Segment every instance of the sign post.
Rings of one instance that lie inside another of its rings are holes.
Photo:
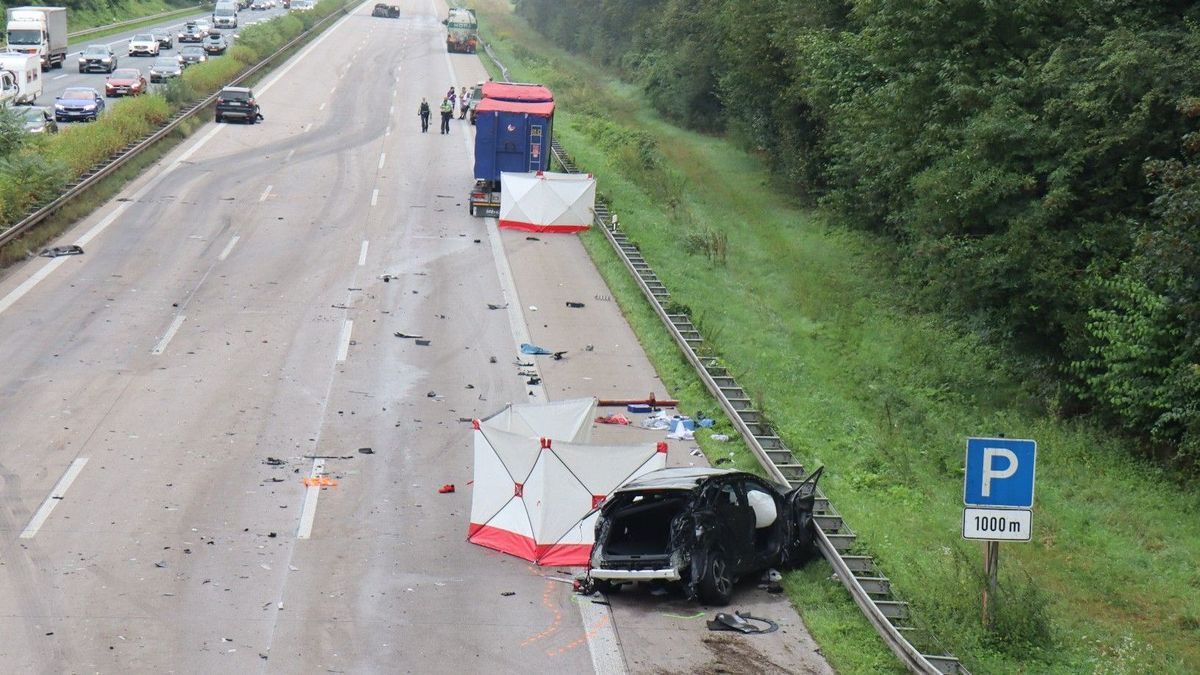
[[[998,581],[999,541],[1030,541],[1035,475],[1036,441],[999,438],[968,438],[967,443],[964,482],[963,539],[984,541],[984,570],[986,582],[982,598],[983,625],[990,626],[989,600],[996,595]]]

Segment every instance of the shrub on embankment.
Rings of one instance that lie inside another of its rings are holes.
[[[144,137],[168,119],[172,113],[201,97],[211,94],[321,20],[345,6],[347,0],[324,0],[308,13],[285,15],[244,29],[226,55],[187,68],[181,77],[147,95],[117,101],[94,123],[65,126],[58,135],[31,138],[18,128],[10,134],[0,127],[0,229],[18,221],[33,207],[55,198],[68,183],[128,144]]]

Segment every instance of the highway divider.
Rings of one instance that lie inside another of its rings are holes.
[[[185,69],[184,74],[153,93],[117,102],[94,123],[71,125],[55,135],[21,137],[17,148],[0,158],[0,246],[6,245],[34,227],[70,200],[110,174],[131,157],[167,135],[185,119],[205,110],[220,88],[248,78],[303,41],[320,32],[352,4],[351,0],[321,0],[312,11],[284,15],[244,29],[226,55]],[[0,137],[5,131],[0,124]]]

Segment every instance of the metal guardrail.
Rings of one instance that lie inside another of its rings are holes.
[[[653,271],[636,246],[613,220],[606,204],[598,203],[594,212],[594,224],[603,231],[610,244],[634,278],[642,292],[687,359],[736,428],[765,471],[777,482],[794,488],[805,478],[803,465],[797,461],[762,413],[754,409],[752,400],[717,358],[702,356],[696,351],[705,341],[686,313],[670,313],[670,292]],[[894,599],[889,580],[880,574],[872,558],[862,555],[850,555],[857,538],[821,490],[817,490],[814,510],[818,547],[859,608],[890,650],[909,671],[923,675],[971,675],[958,659],[949,655],[922,654],[904,634],[914,632],[908,603]],[[557,141],[552,141],[552,157],[570,174],[579,170]],[[512,81],[509,71],[498,59],[489,45],[484,41],[484,50],[501,71],[506,81]]]
[[[175,15],[191,12],[200,12],[206,7],[212,7],[211,3],[199,3],[194,7],[183,7],[137,18],[130,19],[85,29],[67,34],[68,41],[88,35],[163,18],[168,18]]]
[[[215,102],[218,91],[191,105],[174,113],[160,128],[142,139],[128,144],[90,169],[70,184],[60,196],[31,212],[24,218],[0,234],[0,247],[4,246],[23,235],[64,206],[115,172],[138,155],[174,131],[186,120],[196,115]],[[270,65],[275,59],[320,30],[330,21],[349,12],[351,7],[356,4],[352,0],[340,10],[332,13],[229,82],[226,86],[236,86]]]

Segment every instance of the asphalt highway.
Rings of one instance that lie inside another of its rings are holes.
[[[0,658],[6,672],[291,672],[415,673],[830,672],[787,602],[743,584],[735,605],[779,620],[780,633],[743,639],[706,633],[702,619],[712,609],[643,593],[613,595],[610,605],[572,594],[567,571],[544,568],[466,542],[472,474],[470,418],[490,415],[508,402],[576,397],[669,396],[576,237],[499,232],[492,221],[469,217],[464,199],[471,182],[471,127],[456,119],[449,136],[418,131],[417,103],[487,77],[476,56],[445,54],[442,2],[401,0],[402,19],[371,18],[367,2],[255,86],[266,119],[258,125],[209,124],[54,243],[82,245],[83,256],[32,259],[0,276],[0,609]],[[513,363],[524,340],[569,350],[566,360],[537,362],[544,383],[529,386]],[[656,441],[662,433],[623,427],[596,429],[597,440]],[[670,464],[698,463],[687,444],[671,444]],[[393,334],[422,334],[428,346]]]
[[[174,36],[189,20],[212,17],[208,12],[99,38],[81,40],[70,44],[67,58],[62,69],[53,69],[43,73],[43,94],[36,100],[36,105],[52,106],[56,97],[69,87],[91,87],[104,94],[105,73],[79,73],[77,63],[81,49],[92,44],[108,44],[118,58],[118,68],[139,68],[149,84],[149,69],[154,61],[154,57],[128,56],[127,52],[129,40],[133,35],[166,31]],[[239,14],[239,25],[237,29],[221,30],[226,36],[232,35],[249,26],[286,13],[286,9],[276,8],[260,11],[242,10]],[[162,55],[174,55],[181,45],[176,41],[173,48],[160,50]],[[109,99],[108,106],[120,99]],[[187,46],[200,43],[183,43]]]

